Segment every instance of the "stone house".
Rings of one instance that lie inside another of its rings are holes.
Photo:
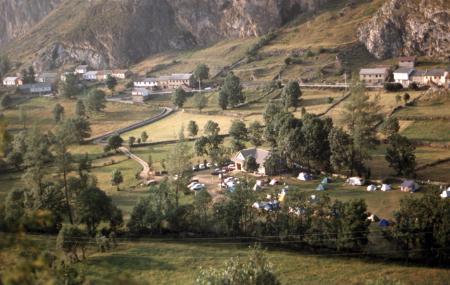
[[[368,85],[381,85],[385,83],[387,78],[389,74],[389,69],[387,68],[364,68],[360,70],[360,81],[361,81]]]

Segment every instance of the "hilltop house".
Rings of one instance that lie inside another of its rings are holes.
[[[95,71],[90,71],[86,72],[86,73],[81,76],[83,76],[83,80],[92,81],[98,80],[97,79],[97,73],[99,72]]]
[[[185,74],[173,74],[169,76],[162,76],[156,79],[161,89],[176,89],[180,87],[185,86],[189,87],[193,86],[193,76],[190,72]]]
[[[81,75],[86,73],[87,71],[88,73],[88,66],[86,65],[80,65],[75,68],[75,72],[73,73],[77,74],[81,74]]]
[[[56,82],[58,75],[57,73],[42,73],[36,77],[36,82],[41,83],[52,83]]]
[[[131,76],[131,72],[128,70],[121,70],[115,69],[117,70],[112,70],[112,72],[111,76],[117,79],[125,79]]]
[[[7,77],[3,79],[3,85],[6,86],[10,87],[15,86],[19,86],[23,84],[21,78],[17,77]]]
[[[364,68],[360,70],[360,80],[366,84],[369,85],[381,85],[385,83],[389,73],[389,69],[387,68]]]
[[[266,160],[270,155],[270,152],[262,149],[256,148],[250,148],[248,149],[242,150],[235,155],[232,160],[235,164],[235,169],[239,171],[246,171],[244,167],[245,162],[248,157],[251,156],[255,158],[256,162],[258,165],[258,173],[264,175],[266,174],[266,172],[264,164]]]
[[[405,67],[401,67],[399,68],[393,72],[394,77],[394,81],[397,83],[401,83],[404,88],[407,88],[412,81],[411,80],[411,76],[415,70],[414,68]]]
[[[107,80],[108,76],[112,76],[112,70],[100,70],[102,71],[97,71],[96,77],[98,81],[103,81]]]
[[[416,64],[416,57],[412,56],[408,57],[400,57],[399,60],[399,67],[408,68],[414,68]]]
[[[35,83],[33,84],[25,84],[19,87],[20,91],[25,94],[47,94],[52,92],[52,84],[50,83]]]

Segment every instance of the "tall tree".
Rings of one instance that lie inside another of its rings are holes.
[[[227,105],[233,108],[239,104],[245,102],[245,97],[242,91],[242,88],[239,77],[230,72],[225,79],[220,92],[219,97],[219,103],[222,109],[226,109]],[[225,106],[225,101],[227,103]]]
[[[342,116],[342,121],[344,122],[352,140],[352,154],[351,158],[352,162],[351,171],[356,170],[360,175],[364,170],[364,165],[360,165],[356,162],[363,162],[371,158],[369,151],[371,149],[377,144],[377,140],[376,136],[377,132],[377,127],[382,118],[380,111],[379,99],[378,97],[373,100],[366,94],[364,84],[358,81],[354,81],[351,85],[350,90],[351,94],[347,102],[344,106],[344,110]]]
[[[263,141],[263,133],[264,129],[262,125],[258,122],[260,121],[253,121],[250,125],[248,129],[248,138],[250,142],[254,147],[258,147],[262,145]]]
[[[124,179],[121,171],[117,169],[115,169],[112,174],[112,176],[111,181],[112,185],[117,187],[117,191],[121,191],[120,190],[119,186],[124,182]]]
[[[146,143],[149,137],[146,131],[143,131],[141,134],[141,139],[143,143]]]
[[[58,103],[54,106],[54,107],[52,111],[54,119],[55,122],[58,123],[63,119],[64,113],[65,111],[63,106]]]
[[[191,161],[192,157],[191,149],[188,144],[184,141],[184,138],[181,134],[178,143],[174,146],[170,152],[167,157],[167,168],[170,175],[173,179],[172,183],[174,184],[175,188],[175,205],[177,209],[179,205],[179,195],[180,191],[184,190],[186,186],[184,185],[188,185],[190,180],[192,176],[192,165]],[[182,134],[182,131],[179,133]]]
[[[95,90],[90,91],[86,99],[85,103],[87,110],[93,113],[97,112],[101,112],[102,110],[106,108],[106,99],[105,92],[102,92],[104,91],[97,89],[93,89]]]
[[[351,175],[351,173],[354,161],[352,159],[352,140],[350,136],[346,132],[340,128],[333,128],[330,132],[328,139],[330,143],[330,150],[331,152],[330,161],[333,168],[338,171],[348,171],[348,175]]]
[[[194,106],[200,111],[200,114],[204,108],[207,107],[208,103],[208,99],[205,95],[201,93],[197,93],[193,98],[193,102]]]
[[[196,122],[191,120],[190,122],[189,120],[188,126],[188,130],[189,136],[193,138],[196,137],[199,131],[199,128]]]
[[[71,118],[64,121],[66,128],[70,129],[75,139],[75,142],[82,143],[84,139],[89,138],[91,134],[91,129],[89,121],[84,117],[74,117],[76,118]]]
[[[78,99],[76,103],[75,110],[75,115],[78,117],[85,117],[86,115],[86,108],[83,101],[80,99]]]
[[[187,99],[187,94],[183,88],[179,87],[179,88],[175,90],[175,91],[172,95],[172,103],[179,108],[182,108]]]
[[[397,118],[391,116],[384,121],[381,126],[381,132],[388,138],[398,133],[400,129],[400,127],[399,122]]]
[[[397,175],[412,176],[415,172],[416,163],[415,156],[415,147],[407,137],[402,136],[398,134],[394,134],[389,137],[388,142],[388,146],[386,150],[386,155],[385,157],[390,167],[396,171]]]
[[[108,75],[106,81],[106,85],[109,90],[113,92],[118,83],[116,78],[111,76],[112,75]]]
[[[194,76],[197,81],[198,81],[200,85],[203,80],[207,80],[209,77],[209,68],[207,65],[203,64],[199,64],[196,68],[194,72]]]
[[[78,79],[75,74],[67,74],[64,81],[61,81],[59,89],[61,95],[66,98],[71,98],[77,95],[80,91],[78,85],[79,84]]]
[[[244,122],[239,120],[234,120],[230,128],[229,133],[232,139],[232,147],[234,151],[239,151],[245,148],[245,142],[248,141],[248,131]]]
[[[117,151],[117,149],[121,147],[124,141],[123,140],[120,136],[121,135],[114,135],[110,137],[109,138],[107,144],[105,147],[105,151],[108,151],[113,150]]]
[[[284,107],[287,109],[291,107],[295,108],[295,111],[299,105],[300,99],[300,98],[302,94],[300,87],[297,81],[290,81],[285,87],[283,91],[282,98]]]
[[[5,109],[10,109],[8,108],[12,107],[12,99],[9,95],[5,95],[1,98],[0,105]]]

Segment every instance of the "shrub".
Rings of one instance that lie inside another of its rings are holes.
[[[389,92],[397,92],[403,89],[403,88],[402,84],[398,83],[394,83],[388,82],[384,84],[384,89]]]

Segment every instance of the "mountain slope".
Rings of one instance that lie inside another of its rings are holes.
[[[10,41],[27,33],[31,27],[40,21],[52,11],[56,7],[64,0],[4,0],[0,2],[0,48]]]
[[[438,58],[449,58],[450,54],[450,0],[389,0],[376,14],[371,20],[359,29],[359,39],[366,45],[367,49],[379,59],[383,59],[403,55],[423,55]]]
[[[278,27],[299,13],[307,11],[314,11],[330,0],[180,0],[125,0],[121,1],[99,0],[66,0],[25,37],[8,45],[7,50],[21,60],[32,61],[36,60],[43,69],[57,67],[72,62],[85,61],[94,67],[125,66],[138,61],[147,56],[163,51],[184,49],[211,44],[225,38],[242,38],[264,34]]]

